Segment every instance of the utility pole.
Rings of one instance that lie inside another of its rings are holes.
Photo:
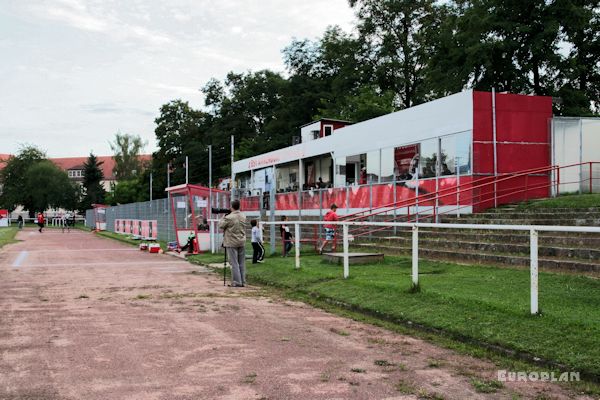
[[[234,179],[235,177],[233,169],[234,161],[234,135],[231,135],[231,174],[230,178],[231,182],[230,187],[231,185],[231,191],[233,194],[234,184]]]
[[[212,201],[212,145],[208,145],[209,161],[208,171],[209,173],[209,185],[208,183],[209,191],[209,200],[208,213],[209,219],[212,219],[212,206],[213,208]]]
[[[188,156],[186,156],[185,161],[185,172],[186,179],[185,181],[187,186],[188,182],[188,176],[189,178],[188,169],[189,161]]]

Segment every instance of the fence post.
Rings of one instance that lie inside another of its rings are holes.
[[[533,315],[538,314],[539,309],[538,308],[538,233],[535,229],[531,229],[530,234],[530,283],[531,287],[530,291],[531,313]]]
[[[300,268],[300,224],[296,222],[295,227],[295,268],[298,269]]]
[[[413,287],[417,287],[419,283],[418,272],[418,261],[419,263],[418,254],[418,227],[415,223],[412,228],[412,281]]]
[[[348,278],[349,274],[349,250],[348,229],[348,225],[344,223],[343,228],[343,252],[344,252],[343,256],[344,278]]]
[[[589,191],[591,195],[593,192],[593,182],[592,177],[593,173],[592,162],[590,162],[589,165]]]

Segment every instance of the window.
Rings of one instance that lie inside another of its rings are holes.
[[[315,131],[311,131],[312,136],[313,140],[315,140],[319,138],[319,134],[320,134],[319,130],[313,130]]]
[[[470,132],[464,132],[447,136],[441,138],[441,155],[440,176],[451,175],[456,175],[457,167],[461,174],[466,174],[470,173],[471,145],[471,136]]]
[[[333,130],[333,125],[325,125],[323,126],[324,136],[330,136],[332,134]]]
[[[438,163],[438,144],[439,140],[438,138],[427,140],[422,142],[420,148],[420,169],[419,178],[428,178],[435,177],[437,172],[439,168]]]

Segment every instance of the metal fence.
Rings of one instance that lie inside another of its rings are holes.
[[[463,229],[482,230],[521,231],[529,231],[530,239],[530,310],[531,314],[539,314],[538,279],[538,232],[588,233],[600,233],[600,227],[566,226],[524,225],[465,224],[433,223],[409,223],[387,222],[355,222],[345,221],[341,222],[325,221],[279,221],[275,222],[263,222],[262,225],[280,225],[284,223],[288,225],[294,225],[296,235],[294,239],[295,247],[295,269],[301,268],[301,249],[299,235],[300,225],[336,225],[342,227],[342,241],[343,275],[346,280],[350,274],[349,264],[351,235],[349,233],[349,226],[393,227],[412,228],[412,256],[411,277],[413,286],[419,285],[419,228]]]
[[[158,240],[167,241],[175,240],[175,236],[172,216],[171,206],[167,198],[150,201],[107,207],[106,210],[106,230],[110,232],[115,232],[115,219],[156,220],[158,227]],[[86,210],[86,226],[91,227],[95,227],[95,218],[93,210]]]

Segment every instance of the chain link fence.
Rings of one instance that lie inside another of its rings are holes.
[[[165,198],[151,201],[134,203],[116,206],[106,207],[106,230],[110,232],[115,232],[115,219],[121,219],[144,220],[156,220],[158,227],[158,240],[165,241],[173,241],[175,238],[171,207],[169,200]],[[94,210],[86,210],[85,222],[87,227],[93,228],[95,224]]]

